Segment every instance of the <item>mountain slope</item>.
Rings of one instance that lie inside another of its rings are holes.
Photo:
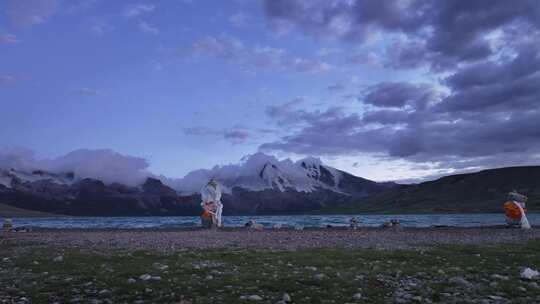
[[[197,170],[176,181],[165,179],[166,185],[159,179],[148,177],[144,183],[136,187],[115,183],[105,183],[101,180],[76,176],[71,173],[51,173],[40,170],[25,172],[12,169],[0,171],[0,202],[6,202],[19,208],[72,215],[198,215],[200,211],[200,196],[198,192],[212,177],[223,185],[224,214],[277,214],[306,212],[345,204],[353,198],[363,197],[383,191],[395,185],[391,184],[382,184],[358,177],[325,165],[319,159],[307,158],[294,162],[288,159],[279,161],[274,157],[259,153],[244,157],[240,163],[223,166],[217,166],[209,170]]]
[[[500,212],[508,192],[514,189],[528,196],[529,200],[527,206],[529,211],[540,211],[540,166],[528,166],[524,167],[514,167],[491,169],[473,173],[453,175],[415,185],[402,185],[363,199],[358,200],[341,208],[335,208],[332,212],[366,212],[389,213],[438,212]]]

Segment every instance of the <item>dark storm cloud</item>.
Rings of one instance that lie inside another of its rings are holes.
[[[183,128],[183,132],[185,135],[201,137],[210,137],[215,138],[222,139],[232,144],[236,144],[243,143],[247,141],[252,140],[256,138],[256,136],[260,137],[264,137],[266,135],[275,133],[275,131],[270,129],[252,129],[245,127],[241,126],[237,126],[230,128],[224,130],[198,126],[198,127]]]
[[[295,126],[292,132],[276,141],[262,145],[261,150],[278,150],[304,154],[349,155],[359,153],[375,153],[384,158],[397,159],[406,159],[413,162],[434,162],[441,168],[463,169],[472,166],[483,166],[492,161],[491,165],[509,164],[510,159],[506,159],[504,155],[514,155],[512,164],[540,161],[540,131],[540,96],[539,92],[540,72],[532,73],[517,73],[517,78],[487,85],[496,87],[499,92],[508,92],[500,98],[496,98],[496,92],[484,93],[490,97],[486,99],[470,92],[482,92],[482,87],[454,93],[445,97],[433,93],[434,87],[400,83],[383,83],[372,87],[369,92],[361,101],[375,108],[360,115],[337,108],[332,108],[327,111],[311,111],[289,109],[272,118],[278,123],[291,122],[289,126]],[[509,104],[501,109],[500,104],[503,100]]]
[[[520,110],[532,110],[540,108],[540,47],[536,45],[522,45],[515,58],[502,61],[488,61],[476,64],[460,69],[455,73],[445,79],[445,83],[452,89],[453,94],[438,106],[438,111],[446,112],[469,111],[480,111],[484,113],[490,111],[506,112],[510,113]]]
[[[362,114],[333,108],[328,111],[307,111],[287,107],[277,115],[269,115],[276,123],[292,125],[289,134],[260,147],[264,150],[277,150],[307,154],[343,155],[361,153],[373,153],[382,159],[404,159],[417,163],[432,162],[435,169],[466,170],[470,168],[539,163],[540,157],[540,6],[536,0],[497,1],[471,0],[428,1],[424,0],[400,1],[302,1],[298,0],[276,1],[265,1],[265,8],[270,23],[278,21],[313,36],[336,38],[347,43],[363,44],[371,33],[382,33],[389,43],[387,49],[377,54],[383,66],[399,69],[429,66],[431,75],[439,79],[439,83],[381,82],[363,89],[358,101],[365,106]]]
[[[404,82],[383,82],[368,88],[366,94],[363,98],[364,103],[365,103],[380,107],[403,107],[408,104],[412,105],[416,108],[424,108],[429,101],[436,101],[440,93],[431,84],[415,84]]]
[[[472,62],[486,58],[495,52],[492,47],[486,33],[517,25],[536,32],[540,26],[540,6],[536,0],[519,0],[515,1],[499,0],[490,1],[482,0],[463,1],[459,0],[437,1],[420,0],[402,1],[397,0],[379,1],[360,0],[349,1],[266,0],[265,11],[268,17],[270,26],[276,22],[281,24],[286,23],[316,37],[331,37],[362,44],[372,34],[378,32],[404,35],[404,39],[398,40],[388,48],[387,65],[397,68],[412,68],[426,63],[436,70],[452,68],[457,62]]]
[[[224,136],[225,139],[233,141],[242,141],[246,140],[252,136],[252,134],[247,131],[243,130],[228,130],[230,131],[226,131],[223,136]]]

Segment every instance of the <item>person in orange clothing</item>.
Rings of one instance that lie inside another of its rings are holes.
[[[201,216],[201,220],[204,227],[210,228],[222,226],[222,213],[223,205],[221,202],[221,188],[219,184],[212,178],[201,190],[201,196],[202,200],[201,205],[204,211]]]
[[[526,216],[526,203],[528,199],[525,195],[520,194],[514,190],[508,194],[508,200],[503,207],[505,211],[506,221],[509,226],[518,226],[523,229],[530,229],[531,227],[529,222]]]

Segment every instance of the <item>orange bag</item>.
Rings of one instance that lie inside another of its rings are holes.
[[[506,217],[511,218],[509,219],[520,220],[521,218],[521,212],[519,208],[515,203],[511,201],[507,201],[503,206],[503,207],[505,211]]]
[[[209,211],[205,210],[204,211],[201,216],[201,217],[209,219],[213,218],[212,217],[212,215]]]

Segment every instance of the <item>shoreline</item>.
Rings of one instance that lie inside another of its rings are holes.
[[[287,229],[269,229],[258,231],[241,228],[209,230],[199,228],[187,229],[40,229],[27,232],[0,233],[0,240],[31,246],[36,245],[57,248],[68,248],[95,249],[107,251],[120,249],[131,250],[146,250],[172,252],[183,249],[270,249],[290,251],[321,248],[374,248],[388,250],[427,248],[442,245],[481,245],[523,243],[532,240],[540,240],[540,228],[526,230],[497,227],[460,228],[456,227],[424,228],[404,228],[400,227],[384,228],[362,228],[355,230],[344,228],[308,228],[303,230]]]
[[[329,227],[307,226],[297,230],[293,227],[286,227],[280,228],[266,227],[260,231],[240,226],[223,227],[215,230],[204,228],[200,226],[186,227],[128,227],[116,228],[108,227],[90,228],[70,227],[66,228],[62,227],[57,228],[53,227],[34,227],[30,226],[16,227],[19,231],[13,231],[9,233],[23,233],[34,232],[38,233],[47,232],[79,232],[83,233],[88,232],[177,232],[206,231],[219,233],[222,232],[293,232],[328,231],[385,231],[397,231],[401,232],[408,231],[448,230],[505,230],[526,231],[519,228],[512,227],[503,224],[499,225],[479,226],[469,226],[465,227],[444,225],[436,225],[428,227],[401,226],[395,227],[371,226],[360,226],[356,229],[352,229],[348,226],[335,226]],[[540,226],[534,225],[531,229],[540,229]],[[3,233],[0,230],[0,235]]]

